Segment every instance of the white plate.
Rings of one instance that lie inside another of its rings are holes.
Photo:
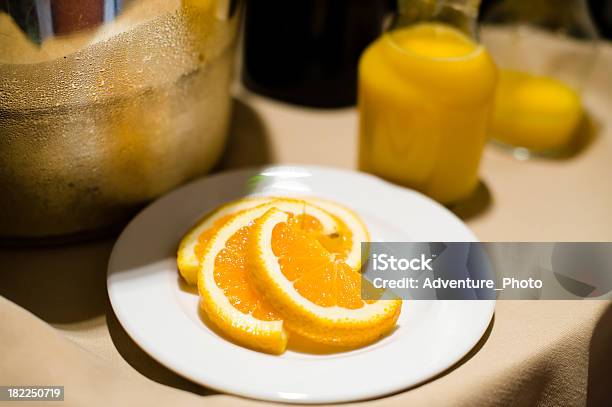
[[[396,331],[376,344],[354,351],[324,355],[314,355],[290,350],[281,356],[263,354],[236,345],[220,337],[201,320],[198,311],[198,296],[180,286],[175,261],[175,252],[180,238],[202,214],[223,203],[250,194],[289,195],[312,195],[330,199],[355,209],[363,218],[370,229],[374,241],[476,241],[475,237],[465,225],[448,210],[419,193],[392,185],[372,176],[354,172],[329,168],[276,166],[263,169],[230,172],[203,178],[178,189],[156,201],[141,212],[125,229],[116,243],[109,262],[108,291],[113,309],[126,332],[152,357],[177,373],[200,384],[220,391],[258,399],[306,403],[341,402],[377,397],[411,387],[429,379],[455,364],[479,341],[491,320],[495,301],[405,301]]]

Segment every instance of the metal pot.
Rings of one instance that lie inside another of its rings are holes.
[[[239,17],[234,4],[211,0],[172,1],[162,0],[103,1],[50,0],[32,2],[29,16],[16,6],[0,10],[0,239],[43,238],[96,231],[124,222],[141,205],[183,182],[210,169],[222,152],[229,122],[231,103],[230,86],[235,40]],[[7,4],[24,4],[19,0]]]

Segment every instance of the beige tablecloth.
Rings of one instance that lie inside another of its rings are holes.
[[[111,311],[106,292],[106,263],[114,241],[108,240],[78,245],[34,250],[0,249],[0,296],[0,341],[0,385],[65,385],[65,405],[84,406],[136,405],[157,406],[223,406],[268,404],[215,393],[183,379],[152,360],[130,340]],[[494,320],[477,347],[453,368],[417,388],[363,403],[374,406],[437,405],[471,406],[532,405],[553,406],[612,405],[612,305],[606,301],[498,302]],[[604,46],[585,100],[597,132],[577,155],[563,160],[520,162],[493,148],[487,148],[481,169],[483,184],[473,200],[454,209],[483,240],[612,240],[612,90],[610,86],[612,47]],[[355,168],[357,121],[354,109],[324,111],[287,106],[238,90],[230,146],[221,166],[226,168],[275,162],[319,164]],[[364,367],[364,374],[377,375]]]

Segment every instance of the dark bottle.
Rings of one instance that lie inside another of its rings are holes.
[[[292,103],[315,107],[339,107],[353,105],[356,100],[357,65],[360,55],[367,45],[381,34],[384,22],[394,9],[395,0],[252,0],[247,2],[245,28],[243,81],[247,88],[261,94]]]

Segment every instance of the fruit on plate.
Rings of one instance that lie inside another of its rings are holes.
[[[254,221],[272,207],[268,205],[263,205],[240,212],[219,228],[210,239],[205,249],[198,275],[198,288],[201,306],[211,321],[224,333],[239,344],[258,350],[275,354],[281,354],[286,348],[288,337],[282,320],[254,287],[251,283],[247,264],[248,252],[248,242]]]
[[[318,240],[314,239],[298,227],[291,214],[273,207],[255,221],[249,242],[251,252],[248,258],[252,281],[275,311],[285,322],[287,329],[320,343],[347,346],[363,346],[373,342],[389,333],[395,325],[401,309],[402,301],[398,299],[380,300],[363,300],[361,294],[361,275],[344,261],[336,258]]]
[[[234,215],[242,210],[254,207],[270,201],[273,198],[263,197],[256,197],[252,198],[246,198],[228,203],[217,208],[200,219],[186,234],[180,242],[177,254],[177,261],[178,269],[181,275],[188,284],[193,285],[197,285],[197,274],[201,257],[208,241],[214,234],[218,228],[229,220]]]
[[[338,204],[317,198],[260,197],[243,199],[222,206],[200,220],[180,242],[177,260],[180,273],[188,283],[197,283],[201,307],[210,321],[228,338],[245,347],[278,355],[285,351],[291,332],[320,344],[354,347],[366,345],[389,333],[395,325],[401,308],[401,300],[365,300],[361,298],[362,289],[371,289],[366,281],[362,282],[359,268],[361,263],[361,243],[370,240],[367,228],[354,212]],[[373,290],[383,296],[384,290]]]
[[[202,307],[210,319],[228,336],[237,342],[249,347],[271,353],[282,353],[286,347],[288,336],[283,326],[283,322],[251,283],[250,274],[248,267],[248,245],[255,220],[272,208],[276,208],[292,215],[294,226],[316,241],[317,236],[330,234],[339,235],[337,220],[321,209],[304,201],[294,199],[280,198],[239,212],[219,225],[207,240],[203,253],[197,282]]]
[[[365,226],[356,214],[350,210],[332,202],[317,198],[308,198],[304,199],[316,210],[323,227],[319,230],[313,231],[324,246],[341,258],[345,258],[348,264],[356,270],[360,267],[361,260],[360,243],[369,241],[369,235]],[[249,197],[228,203],[214,210],[199,220],[187,233],[180,242],[177,254],[177,263],[180,274],[189,285],[197,285],[197,274],[204,250],[209,240],[219,228],[238,212],[275,200],[298,202],[304,204],[304,200],[287,198],[263,197]]]

